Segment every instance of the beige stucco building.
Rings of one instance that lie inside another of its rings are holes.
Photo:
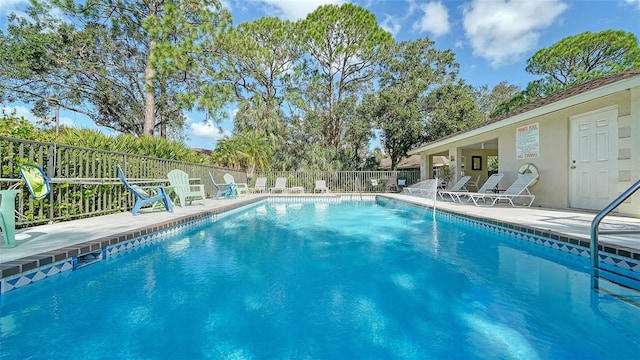
[[[412,150],[409,154],[421,154],[421,178],[426,179],[432,177],[432,157],[437,156],[449,156],[454,182],[463,175],[471,175],[474,180],[479,175],[481,185],[487,178],[488,158],[497,156],[499,172],[505,174],[499,188],[507,188],[525,168],[539,171],[539,181],[529,190],[537,196],[533,206],[600,210],[640,179],[640,70],[608,76],[579,85],[526,106],[516,111],[488,121],[482,124]],[[617,213],[640,217],[640,194],[636,194],[617,208]]]

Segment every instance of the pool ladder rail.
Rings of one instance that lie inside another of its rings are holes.
[[[634,290],[640,292],[640,275],[639,273],[608,265],[600,262],[598,248],[598,235],[629,234],[640,234],[640,229],[599,229],[600,222],[610,213],[631,196],[640,188],[640,180],[639,180],[609,204],[595,216],[591,224],[590,241],[590,246],[592,269],[591,284],[593,289],[601,289],[601,285],[599,280],[604,279],[614,284],[630,290]]]

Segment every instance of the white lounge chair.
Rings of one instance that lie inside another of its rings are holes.
[[[233,186],[237,196],[241,196],[243,194],[248,195],[249,193],[249,189],[247,184],[245,183],[236,183],[234,178],[232,174],[226,173],[223,177],[225,181],[225,183],[234,185]]]
[[[274,187],[270,188],[270,192],[273,193],[281,192],[282,193],[286,193],[288,189],[286,187],[287,178],[282,177],[278,177],[276,180]]]
[[[477,193],[469,193],[468,195],[472,200],[476,206],[492,206],[500,201],[505,200],[512,206],[530,207],[536,197],[528,191],[528,187],[539,178],[537,174],[530,173],[519,176],[517,180],[502,193],[487,193],[483,194]],[[515,200],[518,204],[516,206]]]
[[[392,192],[397,192],[401,189],[399,189],[397,176],[393,175],[389,177],[386,182],[386,188],[388,192],[394,191]]]
[[[454,202],[458,202],[462,203],[464,199],[467,202],[471,200],[470,194],[482,194],[493,193],[505,174],[497,173],[499,174],[494,174],[487,179],[487,180],[477,192],[473,193],[466,191],[442,191],[442,196],[446,194],[447,195],[451,196]]]
[[[249,189],[252,192],[257,192],[261,193],[265,191],[266,191],[266,187],[267,179],[266,177],[260,177],[256,179],[256,181],[254,187]]]
[[[436,201],[437,193],[437,188],[439,180],[437,179],[428,179],[419,182],[403,189],[403,193],[405,190],[408,194],[421,196]]]
[[[443,200],[445,199],[443,195],[447,195],[452,199],[450,200],[455,201],[454,195],[452,195],[452,193],[457,192],[468,192],[467,188],[466,187],[467,182],[471,179],[471,176],[463,176],[452,186],[449,189],[443,190],[438,191],[438,196]]]
[[[472,187],[474,188],[476,192],[479,191],[480,187],[479,182],[480,182],[481,174],[478,174],[477,178],[474,180],[469,180],[466,185],[468,191]]]
[[[326,181],[324,180],[316,180],[315,182],[314,193],[319,192],[324,192],[329,193],[329,189],[326,185]]]
[[[428,180],[423,180],[409,186],[403,188],[403,192],[405,192],[411,194],[421,193],[433,191],[432,188],[433,182],[436,181],[436,188],[438,187],[441,180],[439,179],[426,179]]]
[[[187,173],[178,169],[176,169],[169,172],[167,176],[176,198],[176,201],[179,202],[180,207],[185,207],[187,198],[190,206],[193,200],[196,197],[202,198],[203,201],[206,197],[204,185],[200,184],[190,184],[190,180]]]

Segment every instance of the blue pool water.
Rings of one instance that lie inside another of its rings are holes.
[[[386,208],[375,203],[282,203],[264,202],[205,226],[172,237],[165,241],[124,253],[74,272],[47,279],[0,296],[0,359],[54,359],[71,358],[94,359],[304,359],[632,359],[640,354],[640,308],[591,291],[587,260],[445,220],[434,221],[430,212],[409,206]]]

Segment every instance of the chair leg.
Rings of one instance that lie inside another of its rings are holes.
[[[132,210],[132,215],[134,215],[135,216],[139,211],[143,205],[143,202],[141,201],[136,201]]]
[[[167,211],[169,212],[173,212],[173,207],[170,197],[165,195],[163,198],[164,205]]]
[[[4,190],[0,192],[1,201],[0,208],[0,226],[2,229],[5,240],[5,244],[9,247],[15,247],[15,199],[20,190]]]

